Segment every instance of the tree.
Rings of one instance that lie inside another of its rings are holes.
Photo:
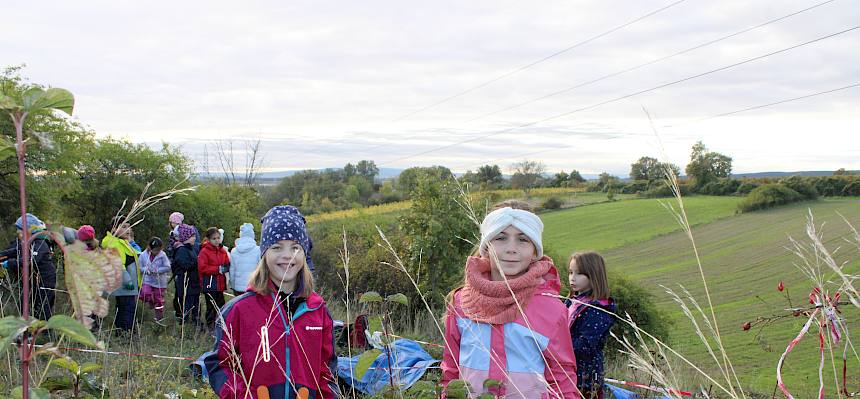
[[[431,167],[413,167],[403,170],[398,176],[396,180],[396,188],[405,198],[409,198],[412,192],[417,185],[419,178],[426,175],[434,176],[441,180],[450,179],[453,175],[451,171],[447,167],[441,166],[433,166]]]
[[[511,187],[517,189],[522,189],[527,197],[530,191],[536,184],[542,176],[545,171],[545,165],[540,162],[525,159],[510,166],[513,173],[511,180]]]
[[[716,152],[710,152],[700,140],[692,148],[690,161],[685,170],[688,177],[692,178],[693,187],[697,190],[710,182],[720,178],[726,178],[730,176],[732,168],[732,158]]]
[[[660,162],[654,158],[645,156],[640,158],[637,162],[631,164],[630,178],[633,180],[644,180],[651,181],[663,179],[666,177],[667,170],[671,170],[676,176],[680,176],[680,168],[676,165],[669,163]]]
[[[854,173],[850,171],[848,171],[844,168],[840,168],[833,172],[833,175],[838,176],[847,176],[854,175]]]
[[[216,157],[221,170],[224,176],[224,182],[228,184],[242,184],[249,187],[255,184],[260,172],[264,165],[264,159],[262,151],[261,139],[252,140],[248,139],[243,140],[244,152],[244,169],[240,171],[235,159],[236,152],[234,140],[231,138],[221,140],[216,140],[214,143]],[[208,146],[204,146],[204,158],[203,162],[205,171],[209,173]],[[239,176],[236,172],[240,172]]]
[[[574,184],[578,184],[586,182],[586,178],[585,180],[581,175],[579,171],[574,169],[570,172],[568,180]]]
[[[499,166],[497,165],[483,165],[478,169],[477,174],[478,179],[479,183],[485,183],[488,185],[493,185],[501,183],[503,179],[503,176]]]
[[[563,171],[560,171],[553,176],[552,185],[554,187],[563,187],[568,185],[569,183],[569,177],[570,177],[567,173]]]
[[[370,160],[362,160],[357,163],[355,170],[357,174],[366,178],[372,183],[375,178],[379,173],[379,170],[374,161]]]
[[[412,204],[410,210],[400,220],[401,229],[406,237],[409,273],[419,282],[419,287],[431,303],[437,307],[444,304],[445,294],[462,279],[463,261],[474,246],[466,240],[475,241],[477,228],[457,201],[459,193],[456,183],[449,178],[441,178],[433,174],[419,174],[412,195]]]

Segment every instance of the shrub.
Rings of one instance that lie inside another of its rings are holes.
[[[617,274],[610,273],[609,278],[611,296],[617,304],[616,314],[623,318],[625,313],[629,314],[639,327],[665,342],[668,341],[671,322],[664,312],[659,310],[653,300],[653,295],[637,284]],[[608,360],[619,358],[624,355],[620,352],[622,348],[618,341],[609,337],[606,341],[605,353]],[[621,321],[616,321],[611,330],[615,334],[620,337],[625,335],[634,340],[634,328]]]
[[[560,209],[563,205],[563,201],[560,199],[556,197],[551,197],[546,200],[542,203],[542,208],[548,210]]]
[[[710,182],[703,186],[699,192],[702,194],[708,195],[725,196],[734,194],[742,183],[738,180],[727,178],[723,178],[718,180]]]
[[[666,183],[665,181],[660,180],[658,181],[652,181],[647,191],[638,193],[640,196],[648,198],[656,198],[673,197],[674,195],[671,189]],[[683,196],[689,195],[691,193],[691,189],[689,185],[685,184],[680,184],[679,188]]]
[[[764,209],[799,201],[804,198],[801,194],[782,184],[765,184],[753,190],[742,202],[738,204],[738,209],[742,212],[747,212]]]
[[[748,195],[752,191],[761,185],[761,183],[754,181],[748,180],[742,182],[737,188],[735,193],[738,195]]]
[[[648,190],[650,182],[646,180],[635,180],[626,184],[621,188],[620,192],[624,194],[635,194],[646,191]]]
[[[856,176],[824,176],[812,179],[811,183],[816,189],[819,194],[823,196],[836,196],[843,195],[842,193],[845,187],[851,183],[856,181],[860,181]]]
[[[797,192],[806,199],[818,199],[819,194],[815,187],[806,179],[799,176],[790,176],[792,177],[784,178],[779,183]]]
[[[846,196],[860,196],[860,181],[855,181],[850,183],[844,187],[841,193],[841,195]]]

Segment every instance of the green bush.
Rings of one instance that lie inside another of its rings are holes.
[[[674,195],[671,189],[666,183],[667,182],[661,180],[659,181],[652,181],[647,191],[638,193],[640,196],[648,198],[656,198],[673,197]],[[680,184],[679,186],[682,196],[690,195],[691,191],[690,186],[686,184]]]
[[[818,199],[819,194],[815,187],[806,179],[799,176],[792,176],[787,178],[782,179],[779,183],[797,192],[801,195],[806,199]]]
[[[782,184],[765,184],[753,190],[742,202],[738,204],[738,209],[742,212],[747,212],[769,208],[786,204],[803,200],[804,196]]]
[[[610,294],[617,306],[616,314],[622,317],[628,313],[638,326],[638,327],[652,334],[664,342],[668,341],[671,322],[665,313],[658,309],[653,300],[653,295],[637,284],[617,274],[610,273],[609,277],[610,289]],[[618,341],[609,337],[606,342],[605,354],[608,360],[618,359],[624,355],[620,352],[622,348]],[[618,319],[610,330],[618,337],[626,336],[634,340],[634,328]]]
[[[841,195],[846,196],[860,196],[860,181],[854,181],[845,186],[842,191]]]
[[[735,193],[741,185],[741,181],[729,178],[721,178],[721,179],[714,181],[708,183],[701,188],[699,192],[700,194],[720,196],[727,196]]]
[[[755,181],[747,180],[741,183],[736,190],[735,194],[743,196],[748,195],[752,191],[761,185],[761,183]]]
[[[845,187],[854,182],[860,181],[860,176],[822,176],[822,177],[811,178],[811,183],[816,189],[819,194],[823,196],[841,196]]]
[[[547,199],[542,203],[542,208],[548,210],[560,209],[563,205],[563,201],[560,199],[556,197],[551,197]]]
[[[635,194],[647,191],[649,187],[649,181],[645,180],[635,180],[626,184],[622,187],[620,192],[624,194]]]

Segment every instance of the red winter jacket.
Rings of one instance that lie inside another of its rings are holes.
[[[226,249],[221,245],[215,246],[207,241],[202,245],[197,259],[198,263],[198,270],[200,277],[201,287],[204,287],[206,276],[216,276],[217,282],[217,291],[224,291],[226,288],[226,278],[225,274],[219,272],[219,266],[231,263]]]
[[[222,309],[224,327],[218,324],[215,350],[204,355],[204,362],[210,385],[221,398],[336,398],[338,390],[336,380],[337,357],[334,351],[333,322],[322,297],[315,293],[297,306],[293,314],[277,299],[277,294],[262,295],[250,291],[227,303]]]

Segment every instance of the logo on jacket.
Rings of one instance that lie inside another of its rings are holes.
[[[324,328],[320,326],[307,326],[305,327],[306,331],[320,331]]]

